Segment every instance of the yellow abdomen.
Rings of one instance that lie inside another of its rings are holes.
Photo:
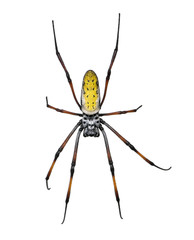
[[[97,76],[94,71],[90,70],[88,70],[85,74],[83,80],[82,90],[81,97],[81,103],[82,111],[86,114],[91,115],[97,113],[100,109],[100,96],[99,85]]]

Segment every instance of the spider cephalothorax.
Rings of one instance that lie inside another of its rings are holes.
[[[102,125],[104,125],[109,128],[112,132],[132,150],[135,152],[149,164],[163,170],[169,170],[170,168],[167,169],[161,168],[156,165],[139,152],[133,145],[122,136],[113,128],[100,117],[102,116],[106,116],[123,114],[132,112],[136,112],[141,106],[135,109],[124,111],[120,111],[108,113],[99,113],[102,105],[105,99],[108,85],[111,73],[111,70],[118,51],[119,32],[120,24],[120,13],[119,16],[116,44],[108,70],[106,78],[105,87],[103,97],[101,102],[100,97],[99,85],[97,76],[94,71],[88,70],[84,76],[82,87],[81,100],[81,105],[78,101],[75,94],[71,78],[69,73],[58,50],[56,38],[54,25],[54,21],[52,21],[56,53],[59,60],[66,74],[67,79],[71,88],[74,99],[82,113],[76,113],[56,108],[48,104],[48,99],[46,96],[47,107],[48,107],[62,113],[65,113],[78,116],[82,118],[76,125],[69,134],[56,153],[54,159],[46,177],[46,184],[48,189],[50,189],[48,186],[48,182],[53,168],[57,159],[70,138],[77,129],[78,129],[73,156],[70,173],[70,180],[66,198],[65,203],[66,203],[65,208],[64,217],[62,223],[64,222],[66,214],[67,206],[69,201],[72,183],[76,162],[79,140],[82,130],[84,137],[98,137],[101,131],[104,139],[106,148],[109,165],[112,176],[115,194],[118,205],[120,217],[122,218],[121,214],[119,194],[117,188],[113,163],[111,155],[107,137],[104,129]]]
[[[86,137],[90,136],[91,137],[99,137],[100,133],[99,132],[100,121],[99,116],[98,114],[90,115],[83,114],[82,122],[83,132],[83,136]]]

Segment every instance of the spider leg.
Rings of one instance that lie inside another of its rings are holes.
[[[66,215],[67,207],[69,201],[71,189],[74,172],[74,170],[76,163],[77,153],[79,141],[80,135],[83,129],[84,128],[80,127],[78,132],[77,135],[75,145],[73,157],[70,171],[70,178],[69,185],[66,197],[66,202],[65,200],[66,205],[65,206],[65,210],[63,220],[61,224],[63,224],[65,220]]]
[[[128,113],[135,112],[140,108],[143,106],[141,105],[137,108],[132,110],[122,111],[113,112],[109,113],[104,113],[98,115],[100,116],[104,116],[117,115],[124,114]]]
[[[83,120],[80,120],[69,134],[58,150],[55,155],[54,159],[51,166],[45,179],[46,179],[46,185],[48,190],[50,190],[50,188],[48,186],[48,181],[51,174],[53,168],[55,164],[57,159],[62,151],[66,144],[77,128],[81,125],[82,121]]]
[[[73,84],[71,79],[70,76],[69,72],[68,72],[61,56],[58,50],[57,42],[56,37],[54,23],[54,21],[52,21],[53,30],[55,45],[56,54],[66,74],[67,79],[69,83],[70,87],[72,91],[73,96],[76,102],[80,109],[81,107],[81,106],[78,101],[75,94]]]
[[[48,104],[48,97],[46,97],[46,99],[47,107],[57,111],[58,112],[64,113],[68,114],[75,115],[82,117],[84,115],[82,114],[76,113],[68,111],[61,109],[56,108]]]
[[[105,143],[108,159],[110,167],[110,170],[112,174],[112,176],[114,188],[116,199],[118,204],[119,212],[121,219],[123,219],[121,214],[120,201],[119,194],[117,188],[115,177],[114,168],[112,159],[109,147],[107,136],[102,125],[100,125],[100,129],[103,135]]]
[[[107,73],[104,92],[103,98],[100,104],[101,107],[105,99],[108,85],[111,73],[111,70],[115,59],[118,51],[119,34],[120,24],[120,14],[119,12],[118,24],[117,37],[115,49],[114,49],[110,65]]]
[[[106,126],[114,133],[129,147],[130,147],[130,149],[134,151],[148,163],[153,166],[162,170],[165,170],[166,171],[171,169],[171,167],[170,167],[166,169],[167,168],[162,168],[156,165],[151,161],[148,159],[138,151],[137,150],[134,146],[123,137],[114,129],[107,123],[104,120],[100,119],[100,122]]]

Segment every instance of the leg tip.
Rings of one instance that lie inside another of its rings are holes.
[[[49,188],[48,184],[48,180],[46,178],[46,186],[49,191],[51,188]]]
[[[155,167],[161,170],[166,171],[170,170],[172,167],[166,168],[162,168],[154,164]]]
[[[120,218],[123,219],[122,215],[120,213]]]
[[[120,203],[120,201],[118,201],[119,214],[121,219],[123,219],[121,212]]]
[[[46,105],[48,108],[48,97],[46,95]]]
[[[140,105],[136,110],[136,111],[142,107],[142,105]]]
[[[62,225],[64,223],[66,215],[67,207],[67,203],[66,203],[64,215],[63,220],[61,223]]]

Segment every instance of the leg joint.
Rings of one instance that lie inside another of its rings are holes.
[[[109,80],[110,78],[111,72],[110,68],[107,73],[107,77],[106,80]]]
[[[70,168],[71,176],[73,176],[74,172],[75,165],[76,165],[75,161],[73,161],[71,165],[71,170]]]
[[[136,151],[135,147],[127,141],[126,140],[126,145],[130,147],[131,150]]]
[[[66,71],[66,76],[68,80],[69,83],[71,83],[71,79],[69,74],[70,73]]]
[[[62,150],[63,149],[59,148],[55,155],[55,159],[57,159],[59,156]]]
[[[110,170],[113,176],[114,176],[114,168],[113,163],[110,163]]]
[[[73,177],[74,171],[74,167],[76,166],[72,166],[70,170],[71,176],[72,177]]]

